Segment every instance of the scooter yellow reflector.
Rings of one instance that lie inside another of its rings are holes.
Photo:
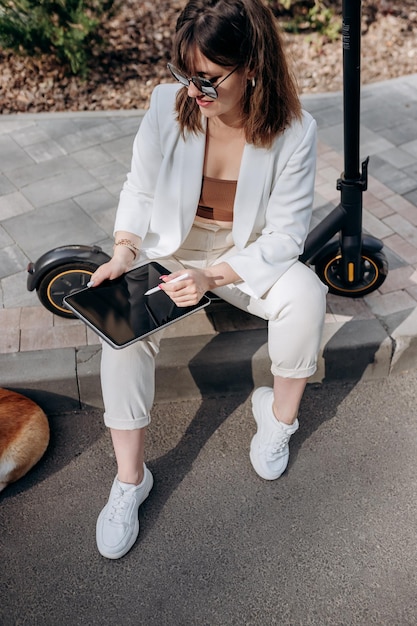
[[[354,263],[348,263],[348,280],[349,282],[353,282],[354,280]]]

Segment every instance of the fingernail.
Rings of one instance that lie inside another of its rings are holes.
[[[93,286],[94,284],[94,280],[90,280],[87,284],[86,286],[88,287],[88,288]]]

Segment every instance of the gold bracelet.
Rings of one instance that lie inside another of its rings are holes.
[[[121,239],[116,242],[115,241],[114,247],[119,246],[117,245],[122,245],[126,247],[131,251],[134,256],[134,260],[135,260],[139,251],[139,249],[131,240],[127,239]]]

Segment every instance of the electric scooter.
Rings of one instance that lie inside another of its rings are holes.
[[[360,129],[360,50],[361,28],[361,0],[343,0],[342,12],[343,82],[344,160],[344,171],[336,184],[341,196],[340,204],[308,234],[300,260],[314,267],[316,273],[332,293],[348,297],[361,297],[377,289],[384,281],[388,272],[388,264],[381,241],[374,237],[362,234],[362,193],[367,189],[369,156],[363,163],[361,172],[359,157]],[[111,258],[98,246],[69,245],[56,248],[42,255],[35,263],[29,263],[27,285],[29,291],[36,290],[41,303],[49,310],[59,316],[70,318],[74,316],[63,304],[63,297],[84,287],[96,268]]]
[[[310,232],[306,240],[304,251],[300,257],[300,261],[313,265],[320,279],[328,286],[331,293],[349,297],[361,297],[377,289],[384,281],[388,272],[388,263],[385,255],[382,251],[383,243],[374,237],[362,234],[362,202],[363,192],[367,189],[369,156],[362,164],[362,172],[359,168],[360,128],[360,52],[361,30],[361,0],[343,0],[342,12],[343,80],[344,154],[344,171],[336,184],[341,196],[340,204]],[[332,239],[338,232],[340,237]]]

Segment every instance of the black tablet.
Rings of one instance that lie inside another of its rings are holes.
[[[79,318],[115,349],[119,349],[127,346],[203,308],[210,303],[210,299],[205,295],[198,304],[186,307],[178,307],[162,289],[145,296],[145,293],[159,284],[161,275],[168,275],[170,271],[156,262],[151,262],[145,265],[130,271],[115,280],[108,280],[96,287],[86,288],[64,297],[64,304]]]

